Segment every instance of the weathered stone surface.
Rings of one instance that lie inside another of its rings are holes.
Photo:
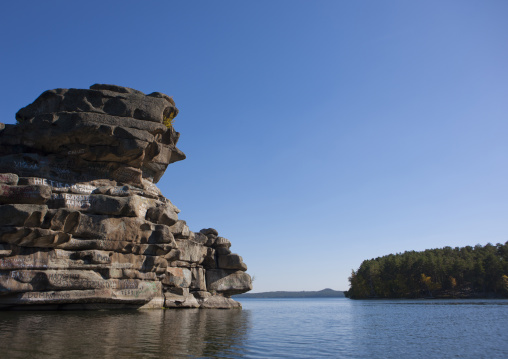
[[[223,294],[227,296],[243,293],[252,289],[252,282],[251,278],[247,273],[240,271],[220,269],[210,269],[206,271],[206,283],[208,291],[215,291]]]
[[[211,227],[195,233],[190,230],[185,221],[178,219],[179,209],[172,204],[155,185],[169,164],[184,159],[185,155],[175,147],[180,137],[171,124],[178,111],[172,98],[160,93],[145,94],[133,89],[112,85],[96,85],[88,89],[59,89],[47,91],[16,114],[18,125],[0,125],[0,309],[21,308],[46,309],[167,308],[239,308],[239,304],[227,296],[251,290],[251,281],[241,257],[230,252],[231,243]]]
[[[223,247],[218,247],[220,248],[216,248],[215,251],[219,257],[219,255],[227,255],[231,253],[231,250],[229,248]]]
[[[112,176],[127,182],[139,183],[140,178],[133,173],[115,173],[123,167],[120,163],[139,168],[143,173],[143,177],[150,178],[156,181],[161,177],[168,164],[185,158],[184,154],[175,147],[180,135],[171,127],[167,128],[163,123],[165,118],[174,118],[178,112],[172,99],[167,96],[146,96],[140,92],[126,93],[118,88],[107,88],[102,85],[94,86],[91,90],[73,89],[61,89],[46,91],[35,102],[19,111],[16,116],[19,123],[19,128],[9,128],[8,132],[17,138],[9,143],[60,155],[71,156],[75,159],[104,163]],[[35,165],[28,162],[25,167]],[[69,172],[75,168],[68,168]]]
[[[3,203],[13,204],[17,203],[24,204],[42,204],[46,203],[51,196],[51,191],[48,187],[42,186],[13,186],[2,184],[0,184],[0,204]]]
[[[194,233],[194,235],[192,239],[193,241],[202,245],[206,245],[208,241],[208,239],[204,234],[197,232],[198,233]]]
[[[167,285],[172,287],[187,288],[191,285],[192,279],[192,274],[190,269],[184,268],[180,268],[168,267],[166,270],[166,275],[162,281],[163,285]]]
[[[11,245],[6,243],[0,243],[0,258],[3,257],[7,257],[12,255],[12,252]]]
[[[213,269],[217,268],[217,259],[216,252],[217,251],[212,248],[207,248],[207,251],[205,257],[202,262],[202,266],[206,269]]]
[[[229,249],[231,247],[231,243],[228,239],[221,237],[217,237],[214,244],[213,245],[214,248],[225,248]]]
[[[82,282],[85,283],[91,283],[85,287],[97,286],[99,289],[59,290],[54,291],[52,290],[36,291],[10,292],[6,295],[0,296],[0,308],[9,309],[13,303],[19,306],[62,304],[91,303],[120,304],[137,304],[141,305],[149,302],[156,297],[162,297],[160,282],[155,282],[139,281],[139,283],[134,283],[113,281]],[[112,289],[111,286],[117,286]]]
[[[209,229],[204,229],[200,230],[200,234],[201,233],[208,236],[209,235],[211,235],[218,236],[218,232],[217,230],[212,228],[207,228]]]
[[[199,304],[200,308],[227,309],[241,309],[241,304],[238,302],[230,298],[217,295],[216,296],[212,296],[205,298],[201,298],[197,299]]]
[[[171,226],[176,223],[177,223],[178,219],[178,215],[174,208],[168,204],[166,204],[159,206],[150,208],[145,215],[147,219],[154,223],[168,225],[166,226]]]
[[[134,217],[138,215],[137,210],[141,205],[140,201],[136,201],[138,196],[120,197],[101,195],[94,195],[90,197],[90,212],[97,214],[115,215],[120,216]]]
[[[179,250],[179,254],[176,260],[189,262],[199,264],[201,264],[206,256],[207,256],[208,250],[207,248],[197,243],[190,240],[176,240],[177,245]]]
[[[47,206],[41,205],[17,204],[9,204],[7,205],[0,205],[0,226],[16,226],[37,227],[41,225],[43,221],[47,211]]]
[[[125,217],[121,218],[115,217],[110,217],[106,215],[96,215],[80,213],[77,226],[70,232],[74,237],[94,239],[102,239],[112,241],[126,241],[138,243],[147,243],[150,236],[152,227],[150,223],[142,219],[135,217]]]
[[[62,231],[66,233],[72,233],[79,223],[80,213],[79,211],[65,208],[61,208],[56,210],[51,210],[46,213],[42,227],[45,228],[49,227],[49,229],[57,231]]]
[[[226,255],[219,255],[218,258],[218,268],[223,269],[235,269],[244,271],[248,270],[246,265],[243,261],[242,257],[236,254],[228,254]]]
[[[167,291],[164,295],[165,299],[164,308],[199,308],[200,305],[194,296],[190,294],[184,295],[178,295]]]
[[[205,269],[204,269],[200,267],[191,268],[191,270],[192,278],[190,288],[193,290],[202,291],[206,291],[206,286]]]
[[[10,173],[6,173],[4,174],[0,174],[0,183],[2,183],[10,185],[17,185],[18,183],[18,176],[15,174]]]
[[[178,220],[174,225],[170,227],[171,232],[172,232],[176,239],[177,238],[189,238],[191,233],[185,221],[181,220]]]

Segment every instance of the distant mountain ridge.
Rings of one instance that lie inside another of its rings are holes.
[[[340,298],[345,296],[343,291],[337,291],[328,288],[318,291],[279,291],[256,293],[247,293],[233,296],[236,298]]]

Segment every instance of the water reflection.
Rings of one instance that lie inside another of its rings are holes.
[[[500,301],[357,301],[330,298],[332,299],[242,300],[243,310],[180,310],[125,312],[0,312],[0,358],[13,358],[235,358],[349,358],[353,359],[374,358],[508,358],[508,346],[506,339],[508,316],[508,300]]]
[[[74,358],[86,356],[105,358],[183,358],[196,357],[219,358],[242,357],[241,351],[247,338],[247,332],[250,325],[250,313],[242,310],[166,310],[130,312],[0,312],[0,347],[9,349],[9,358],[43,357],[60,358]]]
[[[377,300],[367,301],[352,301],[351,312],[354,324],[351,329],[359,357],[379,357],[379,353],[389,353],[393,357],[427,358],[432,357],[461,357],[466,358],[475,357],[506,358],[507,350],[505,338],[508,320],[508,312],[504,309],[508,304],[507,300],[448,300]]]

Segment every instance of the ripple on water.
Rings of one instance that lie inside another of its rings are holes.
[[[465,358],[508,358],[506,335],[508,331],[508,300],[478,301],[353,301],[345,299],[265,300],[244,299],[242,303],[245,310],[192,310],[69,312],[0,312],[2,358],[81,358],[86,357],[111,358],[430,358],[460,357]]]

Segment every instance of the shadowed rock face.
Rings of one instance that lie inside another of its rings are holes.
[[[89,89],[57,89],[44,92],[39,98],[16,114],[18,125],[0,125],[0,308],[28,308],[175,307],[231,308],[240,306],[228,296],[249,291],[253,287],[241,257],[230,252],[231,243],[212,228],[196,233],[190,231],[185,222],[178,219],[179,210],[155,186],[170,163],[185,159],[185,155],[176,147],[179,136],[170,123],[178,111],[172,98],[160,93],[144,94],[137,90],[111,85],[94,85]]]

